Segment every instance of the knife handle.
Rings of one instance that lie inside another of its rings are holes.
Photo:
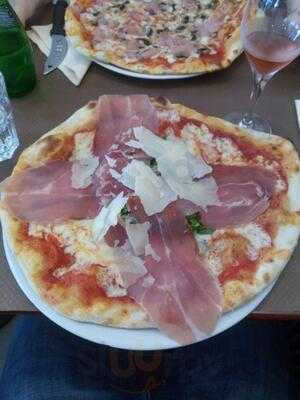
[[[55,4],[53,10],[53,24],[52,28],[50,32],[51,35],[64,35],[65,37],[65,31],[64,27],[65,23],[65,12],[68,5],[66,1],[64,0],[58,0]]]

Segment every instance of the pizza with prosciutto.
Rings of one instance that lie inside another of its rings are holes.
[[[100,61],[113,64],[134,71],[152,74],[170,74],[203,73],[227,67],[241,53],[242,49],[240,38],[240,24],[245,0],[75,0],[71,0],[66,16],[66,31],[73,45],[81,52],[88,56]]]
[[[298,155],[291,142],[278,136],[244,130],[217,118],[206,116],[178,104],[172,104],[164,98],[150,98],[144,95],[120,96],[100,96],[98,101],[91,102],[23,152],[11,176],[2,187],[1,217],[6,237],[31,285],[47,303],[63,314],[74,319],[127,328],[155,327],[182,344],[192,343],[210,334],[214,329],[220,316],[252,298],[277,277],[289,259],[297,243],[300,229],[300,164]]]

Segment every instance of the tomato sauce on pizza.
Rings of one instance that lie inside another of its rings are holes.
[[[290,256],[299,234],[300,223],[297,211],[297,186],[300,160],[291,143],[281,138],[242,130],[219,119],[206,116],[162,98],[150,98],[144,95],[122,96],[104,96],[85,107],[86,119],[84,124],[80,109],[80,123],[63,125],[37,142],[34,157],[31,147],[24,152],[11,178],[7,181],[4,194],[3,211],[11,241],[29,279],[48,303],[72,318],[97,322],[115,326],[138,327],[155,326],[180,343],[190,343],[213,331],[221,314],[242,304],[276,278]]]

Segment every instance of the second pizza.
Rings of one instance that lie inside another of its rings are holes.
[[[153,74],[173,74],[204,73],[227,67],[241,53],[242,49],[240,38],[240,24],[245,0],[167,0],[163,1],[147,0],[71,0],[66,16],[66,31],[73,44],[80,52],[99,61],[108,63],[137,72]]]

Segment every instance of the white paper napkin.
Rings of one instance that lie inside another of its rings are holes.
[[[91,61],[83,55],[76,51],[69,43],[68,51],[62,64],[58,67],[74,85],[79,85],[81,81],[85,75],[91,63]],[[47,25],[45,26],[32,26],[31,30],[27,31],[29,38],[39,47],[42,52],[48,56],[50,51],[51,43],[51,39],[50,32],[52,25]]]
[[[299,129],[300,127],[300,99],[296,99],[298,100],[295,100],[295,104],[297,115]]]

